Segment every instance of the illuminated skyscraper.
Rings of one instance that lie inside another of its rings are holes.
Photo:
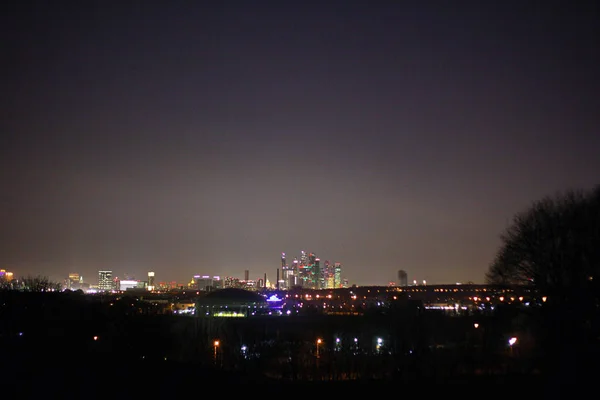
[[[334,271],[333,264],[331,264],[329,260],[325,260],[324,265],[323,271],[325,288],[330,289],[334,288]]]
[[[297,258],[294,258],[292,265],[288,274],[288,287],[291,288],[300,284],[299,279],[299,262]]]
[[[320,263],[320,259],[315,257],[313,267],[313,288],[317,289],[321,289],[325,288],[325,284],[324,279],[323,272],[321,269]]]
[[[148,272],[148,288],[147,286],[148,291],[153,291],[155,288],[155,273],[153,272]]]
[[[282,289],[290,289],[291,286],[290,279],[293,275],[293,272],[287,264],[286,260],[286,256],[285,253],[282,253],[281,258],[281,274],[279,282],[279,288]]]
[[[301,252],[300,261],[299,265],[306,265],[307,263],[307,255],[305,251],[303,249]]]
[[[341,263],[337,262],[335,263],[334,264],[334,288],[341,288],[342,286],[341,270],[342,268]]]
[[[99,276],[98,285],[98,289],[102,291],[110,291],[115,289],[111,270],[101,270],[99,271],[98,272]]]

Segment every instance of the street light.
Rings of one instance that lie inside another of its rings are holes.
[[[320,338],[318,338],[316,342],[316,357],[319,358],[319,346],[322,342],[322,339]]]
[[[511,357],[513,354],[513,345],[517,342],[517,338],[515,337],[511,337],[508,341]]]
[[[478,323],[474,323],[474,327],[476,330],[479,326],[479,324]]]
[[[216,365],[217,359],[217,350],[220,344],[219,340],[215,340],[213,344],[214,346],[214,361]]]

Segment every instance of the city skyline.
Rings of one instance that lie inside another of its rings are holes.
[[[343,263],[348,281],[364,285],[393,281],[401,268],[413,279],[434,283],[481,282],[500,245],[500,235],[515,215],[543,196],[573,188],[587,189],[597,184],[600,167],[599,105],[599,12],[592,2],[560,2],[543,3],[464,1],[451,6],[441,1],[411,1],[374,4],[359,1],[226,3],[105,2],[94,7],[74,2],[21,2],[10,0],[1,16],[2,52],[8,61],[1,66],[4,95],[0,104],[0,267],[21,276],[43,274],[58,280],[75,271],[87,279],[102,269],[142,276],[147,271],[180,280],[203,271],[211,275],[241,275],[245,269],[274,278],[281,250],[302,247]]]

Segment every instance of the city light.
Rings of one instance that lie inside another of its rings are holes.
[[[479,324],[478,323],[474,323],[474,327],[476,330],[479,326]]]
[[[517,338],[516,337],[512,337],[508,340],[509,346],[513,346],[517,341]]]
[[[93,340],[96,341],[98,340],[98,336],[93,336]]]
[[[220,345],[220,341],[218,340],[214,340],[213,344],[214,346],[214,362],[216,365],[217,361],[217,350]]]

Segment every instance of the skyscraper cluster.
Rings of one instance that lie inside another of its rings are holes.
[[[323,289],[342,288],[343,284],[341,276],[342,265],[338,262],[331,263],[328,259],[321,265],[321,259],[312,252],[308,253],[302,249],[299,257],[294,257],[291,263],[288,263],[286,253],[281,253],[281,265],[277,272],[277,289],[289,289],[293,287],[301,287],[313,289]]]

